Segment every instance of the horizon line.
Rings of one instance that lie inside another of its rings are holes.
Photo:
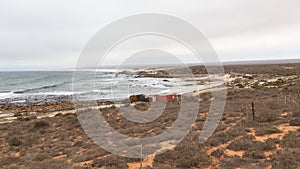
[[[268,64],[287,64],[300,63],[300,59],[296,59],[292,58],[294,59],[271,59],[253,60],[233,61],[222,61],[218,63],[214,62],[211,62],[206,65],[208,65],[212,66],[217,65],[220,63],[225,66],[243,65]],[[122,68],[129,68],[127,69],[134,68],[141,68],[139,67],[150,68],[175,67],[181,65],[181,64],[148,64],[137,65],[133,64],[131,65],[122,66],[118,65],[105,65],[100,68],[96,68],[99,69],[112,69],[117,67]],[[0,72],[11,72],[32,71],[71,71],[75,69],[75,68],[37,68],[31,67],[33,68],[23,68],[25,69],[19,68],[21,69],[15,68],[7,68],[1,69],[0,67]],[[204,64],[202,63],[183,63],[189,66],[204,66]],[[95,67],[91,67],[87,66],[88,67],[76,68],[78,69],[95,69]]]

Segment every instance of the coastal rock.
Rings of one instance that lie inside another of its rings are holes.
[[[131,95],[129,98],[129,99],[131,103],[138,102],[150,102],[150,98],[147,96],[143,94],[138,94],[140,95]]]
[[[128,71],[129,70],[125,70],[119,73],[129,75],[134,75],[134,72]]]
[[[156,71],[141,71],[137,72],[137,75],[145,77],[149,77],[160,78],[172,78],[172,76],[167,72],[162,70],[158,70]]]

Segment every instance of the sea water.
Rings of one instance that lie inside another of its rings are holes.
[[[30,104],[31,103],[41,104],[45,102],[57,102],[66,100],[71,101],[73,95],[80,95],[81,98],[88,100],[100,100],[123,99],[127,98],[133,94],[161,95],[186,93],[207,88],[207,85],[198,85],[199,81],[203,81],[207,77],[198,78],[193,80],[184,77],[180,78],[165,78],[143,77],[132,74],[125,74],[112,69],[104,69],[106,70],[88,71],[81,71],[76,73],[76,78],[72,77],[74,72],[70,71],[36,71],[14,72],[0,72],[0,103]]]

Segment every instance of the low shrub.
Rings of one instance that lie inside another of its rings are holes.
[[[219,124],[215,131],[216,132],[224,131],[228,126],[229,125]]]
[[[10,146],[19,146],[23,143],[19,137],[14,135],[13,136],[9,135],[6,137],[6,140]]]
[[[218,146],[227,142],[233,139],[232,138],[232,137],[225,133],[225,132],[221,132],[219,133],[213,134],[206,142],[207,145],[214,146]]]
[[[192,146],[188,147],[184,147],[184,149],[179,151],[178,155],[179,155],[176,161],[176,166],[179,168],[190,168],[194,167],[201,168],[210,165],[212,161],[210,157],[202,150],[201,150],[195,146]]]
[[[9,157],[1,157],[0,160],[0,168],[5,168],[5,166],[8,166],[12,164],[16,164],[19,159],[19,157],[11,156],[7,156]]]
[[[18,117],[22,116],[22,113],[20,112],[16,112],[18,113],[14,113],[13,117],[14,115],[14,117]]]
[[[242,127],[238,126],[240,127],[235,127],[231,129],[226,132],[221,132],[213,134],[207,141],[206,144],[212,146],[217,146],[228,142],[234,139],[235,137],[243,135],[246,135],[247,133],[244,127]]]
[[[245,135],[247,134],[246,130],[244,126],[238,126],[234,127],[226,132],[226,133],[232,137],[235,137]]]
[[[186,144],[181,144],[176,147],[174,152],[178,155],[175,156],[177,157],[176,162],[176,166],[180,168],[181,168],[202,167],[207,166],[210,164],[211,164],[211,158],[202,150],[201,145],[194,143],[184,143]]]
[[[72,161],[73,163],[77,163],[86,161],[91,160],[94,158],[84,154],[79,154],[81,155],[74,155],[76,156],[72,157]]]
[[[234,141],[230,143],[227,147],[229,149],[236,151],[251,151],[256,150],[256,151],[260,150],[261,151],[265,151],[272,150],[276,148],[276,143],[271,139],[269,139],[264,142],[254,140],[254,136],[247,135],[240,139]]]
[[[255,134],[258,136],[261,136],[269,134],[280,133],[282,133],[282,131],[278,129],[278,128],[271,125],[265,125],[267,126],[258,127],[256,131],[255,130]]]
[[[174,167],[168,164],[160,164],[152,168],[149,167],[149,169],[176,169]],[[147,169],[146,167],[145,169]]]
[[[112,155],[105,158],[102,158],[94,160],[93,159],[92,166],[93,167],[103,167],[107,168],[112,167],[120,169],[127,169],[128,167],[128,166],[125,160],[121,157],[119,157],[115,155]]]
[[[24,169],[71,169],[73,168],[72,165],[64,161],[60,160],[57,160],[48,159],[41,161],[37,161],[31,162],[24,167]]]
[[[239,112],[235,112],[231,111],[227,113],[226,112],[227,117],[236,117],[240,116],[240,113]]]
[[[19,117],[18,115],[17,120],[22,121],[28,121],[32,120],[37,119],[37,116],[33,115],[29,115],[31,116],[24,116],[26,117],[20,116]]]
[[[255,118],[255,120],[261,123],[273,122],[278,120],[280,116],[281,115],[277,114],[279,113],[272,110],[264,109],[263,111],[262,109],[260,113],[255,113],[258,115]]]
[[[49,128],[50,126],[50,125],[49,121],[45,120],[39,120],[37,121],[31,126],[30,131],[36,131],[42,129]]]
[[[51,159],[51,157],[49,155],[45,154],[40,154],[36,155],[33,159],[33,161],[42,161],[46,159]]]
[[[300,111],[298,109],[296,112],[295,110],[292,114],[292,117],[300,117]]]
[[[253,144],[253,141],[242,138],[243,139],[239,139],[232,142],[227,146],[227,148],[235,151],[241,151],[250,150]]]
[[[266,158],[266,157],[263,151],[257,150],[249,150],[251,151],[247,151],[243,154],[243,158],[247,158],[258,159],[262,159]]]
[[[103,156],[109,153],[99,147],[94,148],[96,149],[90,149],[83,153],[76,155],[72,158],[72,162],[79,163],[77,162],[82,162],[94,159],[95,158]]]
[[[212,162],[212,160],[209,155],[208,156],[202,148],[200,143],[190,143],[186,142],[178,145],[174,150],[175,151],[169,151],[160,155],[156,156],[154,160],[154,167],[156,167],[159,165],[163,164],[167,164],[172,166],[176,166],[178,168],[201,168],[209,166]]]
[[[300,117],[298,117],[290,121],[290,126],[300,126]]]
[[[281,142],[279,141],[281,140],[277,139],[270,138],[268,139],[264,142],[260,144],[262,144],[261,146],[261,150],[266,150],[264,151],[272,150],[276,149],[276,144]]]
[[[271,159],[272,163],[272,168],[275,169],[292,169],[299,168],[300,166],[300,150],[299,148],[297,149],[286,149],[278,151],[275,155],[273,155]]]
[[[251,164],[245,159],[243,159],[237,156],[232,156],[234,157],[227,157],[221,160],[220,164],[220,168],[225,169],[241,168],[243,168],[243,166],[247,166]]]
[[[150,108],[151,104],[149,103],[141,102],[139,102],[135,104],[134,107],[136,110],[142,111],[146,111]]]
[[[290,132],[284,136],[282,140],[282,145],[287,148],[300,148],[300,140],[299,136],[297,136],[294,132]]]
[[[278,138],[268,138],[267,141],[270,140],[274,143],[276,144],[280,144],[281,142],[282,141]]]
[[[218,149],[214,151],[211,153],[211,157],[212,156],[219,158],[224,154],[224,151],[220,149]]]
[[[279,110],[287,106],[285,104],[283,101],[277,100],[270,100],[272,101],[268,101],[265,105],[266,107],[272,110]]]
[[[56,113],[54,117],[60,117],[64,115],[61,113],[57,113],[57,115]]]
[[[27,133],[29,134],[24,134],[23,137],[22,141],[23,141],[22,145],[25,146],[32,147],[34,145],[39,143],[39,141],[40,135],[33,133],[34,134],[29,133],[31,134]]]

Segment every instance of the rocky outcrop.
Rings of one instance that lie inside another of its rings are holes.
[[[147,96],[143,94],[138,94],[140,95],[132,95],[129,97],[130,103],[139,102],[150,102],[150,98]]]
[[[158,70],[156,71],[141,71],[137,72],[137,75],[145,77],[149,77],[162,78],[172,78],[172,76],[167,72],[162,70]]]

